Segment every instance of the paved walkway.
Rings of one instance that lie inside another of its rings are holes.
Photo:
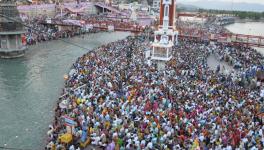
[[[233,67],[228,64],[229,63],[223,61],[219,61],[218,58],[217,58],[213,55],[212,55],[208,57],[207,61],[208,65],[211,69],[215,71],[218,65],[220,65],[220,69],[221,67],[220,71],[221,73],[228,74],[232,72],[236,72],[233,68]]]

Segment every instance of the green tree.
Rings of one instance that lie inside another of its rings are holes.
[[[239,18],[242,19],[246,19],[247,17],[246,13],[244,12],[239,12],[238,15]]]
[[[261,16],[261,14],[259,13],[255,13],[254,18],[254,20],[260,20]]]

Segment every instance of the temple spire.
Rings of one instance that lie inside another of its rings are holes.
[[[22,23],[21,25],[22,20],[21,19],[15,3],[15,0],[0,0],[0,58],[11,58],[23,56],[27,47],[23,45],[22,38],[24,33],[25,33]]]
[[[21,17],[20,19],[19,13],[16,6],[15,1],[16,0],[0,0],[0,32],[3,31],[11,31],[9,30],[16,31],[23,30],[23,27],[21,23],[18,22],[22,22]]]
[[[152,44],[152,47],[151,60],[162,66],[158,68],[165,68],[164,66],[164,62],[169,61],[172,57],[173,51],[173,47],[178,40],[178,33],[176,29],[175,22],[176,1],[176,0],[161,0],[160,5],[160,24],[158,30],[154,31],[155,38]]]

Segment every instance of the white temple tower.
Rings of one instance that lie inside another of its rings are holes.
[[[157,31],[154,32],[155,36],[154,41],[152,44],[151,60],[158,62],[162,62],[163,63],[169,61],[172,57],[172,48],[178,41],[178,32],[176,29],[176,21],[175,17],[176,11],[176,0],[161,0],[160,7],[160,24]]]

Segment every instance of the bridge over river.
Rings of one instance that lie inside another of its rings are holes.
[[[228,33],[224,33],[216,34],[208,33],[207,31],[198,29],[190,28],[179,28],[179,35],[182,37],[193,38],[203,40],[215,41],[225,43],[238,44],[242,44],[246,46],[260,47],[264,47],[264,36],[249,35],[245,34]]]

